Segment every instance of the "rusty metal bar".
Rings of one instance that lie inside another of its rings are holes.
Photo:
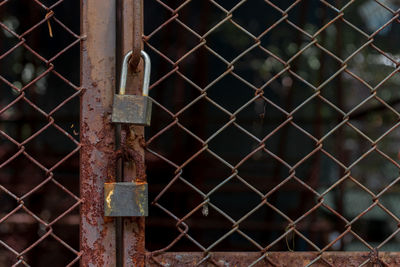
[[[129,6],[129,8],[131,8],[133,22],[132,27],[132,56],[130,62],[131,66],[133,70],[137,70],[140,60],[140,53],[142,49],[142,45],[143,25],[143,2],[141,1],[133,1],[133,7]]]
[[[117,51],[121,58],[134,47],[130,67],[128,71],[126,94],[141,94],[141,89],[143,81],[143,65],[140,61],[140,52],[142,48],[142,43],[141,39],[143,24],[142,18],[143,8],[143,0],[122,0],[121,31],[122,40],[120,40],[121,44],[121,51]],[[123,125],[122,128],[122,138],[121,142],[122,146],[130,156],[129,158],[124,160],[123,167],[123,181],[128,182],[134,181],[140,183],[146,183],[144,159],[144,127]],[[123,262],[124,266],[144,266],[145,257],[144,232],[144,218],[135,217],[123,218]],[[134,70],[135,60],[140,64]]]
[[[103,183],[115,181],[114,129],[110,122],[111,107],[115,85],[115,5],[114,1],[102,0],[81,0],[81,31],[85,38],[82,44],[81,53],[81,83],[85,90],[81,100],[81,133],[80,137],[82,144],[80,177],[81,175],[80,193],[83,199],[83,203],[81,207],[81,235],[80,242],[82,253],[81,266],[115,266],[115,232],[113,219],[107,221],[103,215]]]
[[[306,266],[313,262],[315,258],[321,257],[322,258],[311,265],[314,267],[339,266],[359,266],[372,256],[370,252],[325,252],[322,256],[317,253],[311,252],[268,252],[263,255],[256,252],[213,252],[212,261],[216,264],[203,264],[199,266],[242,266],[265,267],[292,266]],[[200,262],[204,255],[201,253],[192,253],[184,252],[180,253],[172,252],[168,252],[153,258],[148,254],[148,266],[195,266]],[[374,266],[380,266],[391,267],[400,266],[400,260],[399,253],[393,252],[381,252],[379,255],[382,262]],[[259,260],[260,256],[263,259]]]
[[[122,66],[122,55],[118,52],[121,51],[121,45],[123,38],[121,30],[122,26],[122,0],[116,0],[116,26],[115,30],[116,34],[116,49],[115,53],[116,71],[115,88],[119,87],[121,72],[120,66]],[[116,242],[116,266],[118,267],[123,266],[123,220],[120,216],[115,218]],[[121,150],[121,125],[116,123],[115,128],[115,134],[116,150]],[[122,163],[123,165],[122,158],[118,158],[116,164],[116,182],[122,182],[122,172],[123,170]]]

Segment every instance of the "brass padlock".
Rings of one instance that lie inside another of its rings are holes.
[[[152,104],[151,100],[148,96],[150,75],[151,64],[149,56],[143,51],[141,51],[141,55],[144,60],[144,78],[143,82],[142,95],[125,95],[126,82],[127,76],[128,66],[128,62],[132,54],[132,50],[125,55],[121,72],[121,76],[119,94],[115,94],[113,102],[112,119],[111,117],[113,123],[124,123],[137,125],[150,126]]]

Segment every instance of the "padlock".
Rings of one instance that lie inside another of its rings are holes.
[[[148,96],[150,75],[151,64],[149,56],[143,51],[141,51],[141,55],[144,60],[144,77],[143,82],[142,95],[126,95],[125,92],[127,75],[128,67],[128,62],[132,54],[132,51],[129,51],[124,58],[121,74],[119,93],[114,95],[112,115],[112,123],[122,123],[147,126],[150,126],[152,104],[151,100]]]
[[[148,216],[148,184],[143,182],[115,182],[111,183],[104,183],[104,215],[114,217],[128,217],[133,216],[137,217]]]

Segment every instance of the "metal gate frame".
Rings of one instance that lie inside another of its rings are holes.
[[[102,198],[102,187],[109,173],[108,164],[112,161],[114,146],[114,137],[111,126],[107,121],[107,116],[112,100],[113,80],[115,76],[114,70],[115,60],[115,33],[109,29],[115,27],[115,16],[112,12],[115,7],[112,1],[105,1],[81,1],[81,33],[84,38],[81,47],[81,84],[84,90],[81,100],[81,116],[80,127],[81,131],[80,138],[82,145],[80,160],[80,193],[83,199],[80,211],[81,215],[80,228],[81,226],[80,243],[82,255],[81,266],[115,266],[115,234],[113,221],[108,221],[103,217]]]
[[[143,266],[145,257],[144,250],[144,218],[123,218],[123,252],[117,251],[116,242],[116,227],[113,219],[104,217],[103,203],[104,199],[103,191],[105,182],[115,182],[118,178],[117,165],[115,134],[114,126],[110,123],[112,101],[115,90],[117,38],[116,32],[117,14],[115,1],[101,0],[81,0],[81,31],[84,38],[81,48],[81,83],[85,91],[81,99],[81,139],[82,143],[80,173],[81,177],[80,188],[81,195],[84,199],[81,208],[81,236],[80,240],[82,253],[81,266],[116,266],[117,252],[125,256],[124,261],[125,266]],[[135,162],[125,162],[123,180],[128,181],[143,179],[144,167],[144,151],[140,144],[143,139],[143,127],[131,127],[122,130],[125,142],[136,155]],[[120,1],[121,9],[121,34],[124,38],[120,45],[120,57],[132,48],[133,40],[139,37],[133,33],[133,13],[141,1]],[[126,89],[128,93],[137,93],[138,85],[141,81],[141,73],[140,69],[128,78],[128,82],[131,86]]]
[[[81,83],[84,90],[81,100],[81,128],[80,191],[83,201],[81,207],[81,266],[116,266],[116,250],[116,232],[114,220],[103,217],[103,183],[116,181],[118,174],[115,170],[117,169],[115,130],[110,121],[112,100],[115,90],[117,38],[116,30],[117,14],[115,1],[105,0],[81,0],[81,32],[83,37],[81,49]],[[322,250],[318,252],[212,252],[206,255],[202,253],[174,252],[164,252],[154,253],[145,251],[144,240],[144,218],[124,218],[123,223],[123,266],[191,266],[200,264],[204,266],[316,266],[355,266],[371,264],[390,266],[400,266],[400,253],[394,252],[369,253],[365,252],[326,252]],[[123,140],[136,156],[129,162],[125,164],[123,181],[143,181],[145,176],[143,127],[132,127],[122,129]],[[134,33],[132,29],[142,28],[142,20],[135,20],[134,12],[142,13],[140,0],[121,0],[121,33],[123,37],[119,47],[120,56],[128,52],[141,34],[138,30]],[[141,80],[141,68],[137,72],[131,71],[132,75],[127,83],[133,85],[127,90],[131,93],[137,93]]]

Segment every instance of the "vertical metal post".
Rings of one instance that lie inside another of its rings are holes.
[[[81,99],[80,140],[82,144],[80,163],[80,194],[83,200],[81,207],[81,220],[80,225],[81,229],[80,244],[82,253],[81,266],[115,266],[115,230],[113,220],[104,219],[103,204],[103,183],[112,181],[115,177],[114,150],[114,129],[110,122],[111,109],[114,89],[115,67],[115,2],[107,0],[81,0],[81,33],[85,36],[81,48],[81,82],[84,92]]]
[[[142,49],[141,37],[143,30],[143,0],[122,0],[121,33],[122,31],[121,50],[121,54],[125,55],[128,51],[133,50],[135,54],[132,56],[132,60],[141,56],[136,53]],[[146,182],[144,158],[144,127],[140,126],[127,126],[125,125],[122,130],[125,137],[124,143],[125,147],[129,149],[133,159],[124,163],[123,176],[123,181],[128,182]],[[124,258],[124,266],[144,266],[145,258],[144,227],[145,223],[144,218],[135,217],[123,219],[123,226],[124,232],[123,236]],[[143,80],[143,65],[139,64],[138,66],[130,69],[127,81],[126,94],[141,94],[141,87]],[[136,62],[131,62],[133,66]]]
[[[122,26],[122,12],[123,8],[122,4],[122,0],[116,0],[116,30],[115,28],[116,36],[116,56],[115,60],[116,64],[116,74],[115,85],[117,92],[119,89],[120,80],[121,72],[121,68],[123,60],[123,56],[120,52],[122,51],[121,47],[123,38],[121,30]],[[123,217],[115,217],[116,241],[116,267],[123,267]],[[121,125],[116,123],[115,128],[115,132],[116,150],[121,150]],[[116,177],[116,182],[122,182],[122,175],[123,169],[122,162],[123,164],[122,158],[119,158],[117,162]]]

